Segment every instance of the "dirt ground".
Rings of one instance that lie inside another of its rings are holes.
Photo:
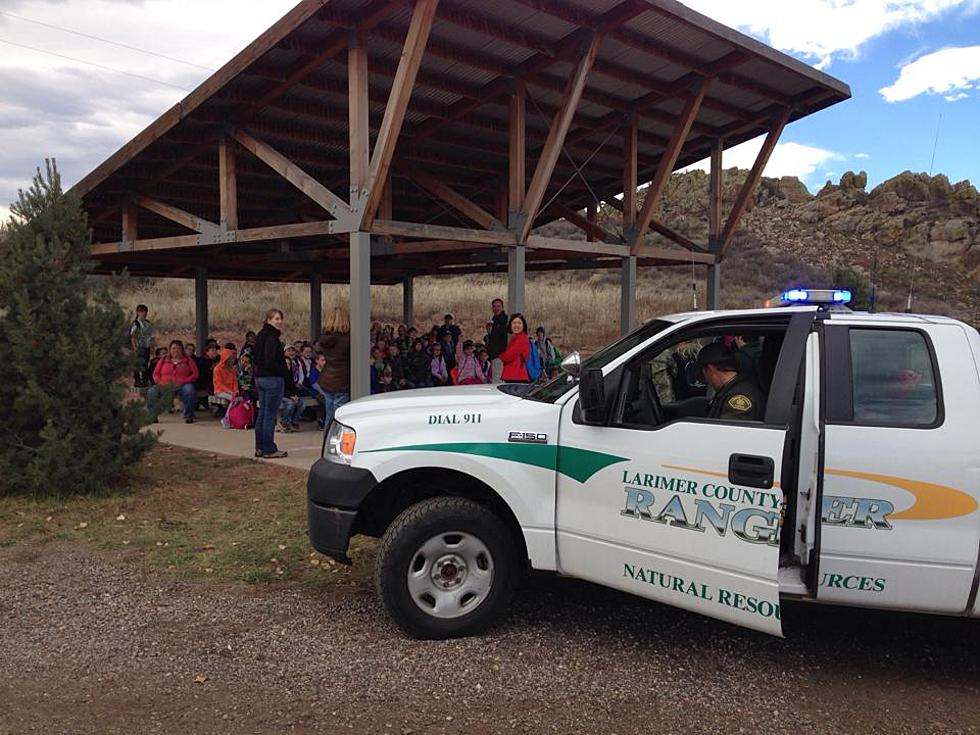
[[[591,585],[539,576],[524,584],[508,622],[485,636],[451,642],[418,642],[405,637],[387,621],[372,591],[361,583],[319,591],[295,584],[269,589],[240,583],[186,580],[129,561],[125,552],[97,550],[82,542],[55,542],[47,544],[17,544],[0,550],[0,733],[339,733],[517,733],[827,732],[947,733],[980,731],[980,639],[977,621],[887,614],[799,605],[785,609],[787,640],[770,638]]]

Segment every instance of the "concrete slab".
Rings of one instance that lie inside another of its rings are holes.
[[[147,430],[161,432],[160,441],[167,444],[232,456],[254,459],[254,430],[223,429],[219,421],[202,412],[198,412],[195,424],[185,424],[180,414],[162,414],[158,423],[152,424]],[[300,432],[290,433],[276,432],[275,439],[278,448],[288,451],[288,457],[277,460],[260,460],[272,464],[278,464],[306,470],[321,456],[323,433],[316,428],[316,424],[302,422]]]

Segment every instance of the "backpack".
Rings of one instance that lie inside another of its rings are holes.
[[[254,425],[256,414],[256,409],[254,404],[249,397],[238,392],[233,398],[227,410],[226,415],[227,420],[230,426],[234,429],[244,430]]]
[[[553,353],[553,358],[550,364],[553,368],[559,367],[561,363],[563,358],[562,354],[558,348],[548,338],[547,342],[551,346]]]
[[[540,357],[536,344],[529,339],[530,345],[529,358],[525,365],[529,379],[532,383],[537,381],[541,374],[542,368]]]

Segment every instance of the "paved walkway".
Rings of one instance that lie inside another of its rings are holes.
[[[162,432],[160,439],[163,443],[237,457],[254,458],[254,431],[223,429],[219,421],[200,410],[194,424],[185,424],[179,414],[162,414],[159,422],[150,426],[149,430]],[[323,433],[316,428],[315,422],[301,422],[301,431],[294,433],[275,432],[275,442],[280,449],[288,451],[288,458],[276,460],[262,460],[274,464],[282,464],[306,470],[321,456]]]

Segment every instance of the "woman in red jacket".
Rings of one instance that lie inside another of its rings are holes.
[[[501,378],[503,382],[514,383],[530,383],[526,367],[530,354],[531,344],[526,320],[522,314],[518,313],[511,316],[509,324],[510,332],[509,342],[506,348],[499,356],[503,364]]]
[[[158,361],[153,372],[154,385],[147,391],[146,398],[148,408],[152,416],[156,417],[158,410],[158,404],[163,390],[171,390],[182,399],[183,407],[183,415],[186,423],[193,423],[196,400],[196,389],[195,384],[199,376],[197,365],[193,359],[184,355],[184,347],[181,341],[175,340],[170,343],[168,356]]]

